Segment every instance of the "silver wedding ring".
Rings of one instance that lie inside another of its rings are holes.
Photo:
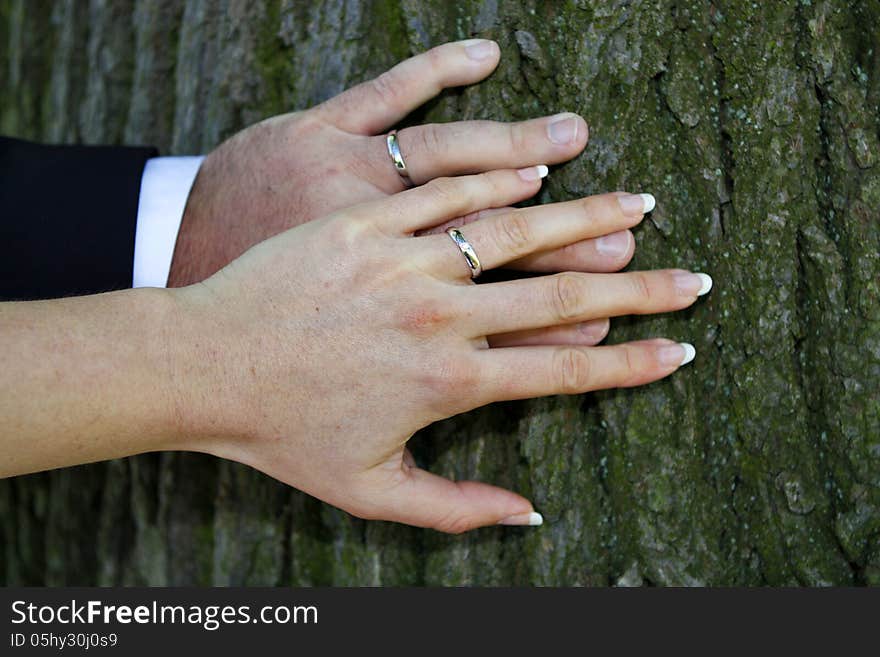
[[[405,161],[401,152],[396,130],[391,130],[386,137],[386,143],[388,152],[397,171],[407,184],[411,184],[409,175]]]
[[[453,227],[446,230],[447,233],[455,243],[461,251],[471,271],[471,279],[476,279],[482,272],[482,267],[479,259],[471,244],[467,241],[459,229]]]

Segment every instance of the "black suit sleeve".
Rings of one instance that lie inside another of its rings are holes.
[[[132,287],[134,243],[141,178],[147,160],[158,154],[153,148],[88,146],[49,146],[0,137],[0,300],[38,299],[94,293]]]

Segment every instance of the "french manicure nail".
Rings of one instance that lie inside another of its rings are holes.
[[[697,291],[697,296],[701,296],[704,295],[710,291],[713,285],[713,280],[708,274],[702,273],[695,274],[702,279],[702,284],[698,292]]]
[[[598,253],[604,256],[615,258],[619,258],[623,256],[628,252],[630,243],[630,235],[628,231],[619,231],[604,236],[598,239],[595,244],[596,249]]]
[[[553,118],[547,126],[547,134],[551,142],[558,144],[567,144],[575,141],[577,137],[578,127],[578,123],[576,115],[569,113],[562,113]]]
[[[680,364],[680,365],[684,365],[689,363],[694,360],[696,353],[694,346],[689,343],[680,343],[680,346],[685,350],[685,355]]]
[[[498,522],[499,525],[524,526],[538,526],[543,524],[543,518],[541,514],[536,512],[532,512],[530,513],[519,514],[510,516]]]
[[[676,289],[679,295],[684,296],[699,296],[706,293],[711,287],[712,283],[711,279],[708,275],[700,273],[682,272],[678,272],[673,274]]]
[[[657,354],[659,362],[665,366],[672,366],[679,367],[692,361],[695,356],[695,349],[690,343],[678,343],[680,344],[668,345],[660,347]]]
[[[539,165],[520,169],[517,172],[521,179],[528,182],[533,182],[537,180],[542,179],[548,175],[549,171],[548,167],[544,165]]]
[[[655,198],[650,193],[642,193],[640,194],[627,194],[619,196],[618,201],[623,212],[628,215],[641,215],[652,211],[656,204]]]
[[[491,56],[495,51],[496,45],[493,41],[481,39],[476,39],[465,43],[470,44],[465,47],[465,51],[468,57],[474,60],[484,60]]]

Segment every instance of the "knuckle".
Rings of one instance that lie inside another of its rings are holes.
[[[626,385],[635,378],[638,372],[638,364],[636,355],[632,349],[624,346],[623,352],[623,356],[621,365],[623,369],[622,375],[623,385]]]
[[[434,156],[443,154],[446,150],[446,142],[442,137],[440,127],[436,124],[427,124],[420,126],[417,135],[417,142],[415,146],[415,152],[421,150],[424,154]]]
[[[441,70],[445,58],[443,46],[436,46],[424,52],[424,55],[430,70],[435,73]]]
[[[597,210],[595,197],[587,197],[579,201],[580,209],[586,222],[586,226],[591,226],[597,223]]]
[[[476,179],[479,187],[485,198],[483,200],[487,204],[495,206],[502,204],[498,201],[506,201],[510,195],[510,191],[508,183],[509,179],[504,171],[490,171],[479,175]]]
[[[399,325],[407,333],[423,336],[435,334],[445,327],[451,320],[450,314],[442,305],[433,301],[428,300],[421,302],[404,312],[399,319]]]
[[[326,127],[319,115],[315,110],[309,110],[290,115],[290,120],[285,124],[290,133],[295,144],[297,140],[310,138],[322,132]]]
[[[532,227],[527,217],[518,211],[514,211],[500,218],[496,225],[497,235],[496,239],[503,252],[516,256],[527,253],[532,240]]]
[[[450,512],[434,523],[433,529],[449,534],[462,534],[470,529],[471,524],[467,518],[459,513],[455,512]]]
[[[591,378],[591,358],[585,350],[574,347],[569,347],[556,350],[554,369],[559,391],[563,394],[575,394],[583,392],[588,389]]]
[[[454,395],[459,395],[464,391],[471,391],[477,388],[478,378],[475,373],[473,368],[465,364],[460,360],[456,359],[452,364],[448,364],[446,371],[446,378],[447,382],[451,387]]]
[[[474,367],[462,357],[455,358],[449,357],[443,359],[432,367],[427,369],[423,375],[423,382],[434,396],[446,402],[455,401],[457,406],[462,398],[467,398],[476,394],[480,381]]]
[[[530,152],[530,151],[524,129],[522,125],[518,123],[508,126],[507,132],[510,151],[514,153]]]
[[[648,301],[652,298],[652,286],[649,278],[644,272],[633,272],[629,278],[630,282],[631,290],[634,300],[638,303],[644,303]]]
[[[371,87],[380,102],[387,106],[394,108],[400,106],[401,100],[402,86],[399,82],[396,75],[392,69],[381,74],[372,80]]]
[[[582,280],[576,273],[563,273],[551,277],[551,298],[550,302],[554,318],[561,323],[571,321],[580,317],[583,312],[585,293]]]
[[[426,185],[435,202],[442,208],[452,207],[453,208],[468,204],[473,192],[468,185],[461,184],[452,178],[444,177],[435,179]]]
[[[439,177],[428,182],[423,188],[427,192],[440,201],[443,201],[453,196],[452,187],[452,179],[444,177]]]
[[[355,215],[342,216],[334,217],[327,221],[325,225],[326,234],[332,243],[341,248],[354,250],[358,245],[360,240],[368,226],[367,220],[363,217]]]

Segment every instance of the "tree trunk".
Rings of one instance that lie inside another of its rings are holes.
[[[232,133],[266,116],[312,105],[434,44],[474,36],[496,38],[504,53],[498,70],[485,84],[445,93],[411,120],[417,122],[480,118],[517,120],[558,111],[578,111],[592,127],[586,154],[551,172],[540,200],[555,201],[616,189],[653,192],[658,207],[636,231],[637,253],[631,268],[681,266],[713,274],[716,288],[692,309],[675,314],[614,320],[610,341],[663,335],[696,344],[697,361],[667,380],[635,389],[499,404],[437,424],[414,438],[416,456],[437,473],[506,485],[529,496],[546,519],[542,528],[490,528],[455,537],[386,523],[360,521],[242,466],[199,455],[163,453],[0,481],[0,581],[8,584],[481,585],[880,584],[880,148],[880,4],[879,0],[758,2],[678,0],[623,1],[272,0],[0,0],[0,131],[50,142],[153,143],[166,154],[206,152]]]

